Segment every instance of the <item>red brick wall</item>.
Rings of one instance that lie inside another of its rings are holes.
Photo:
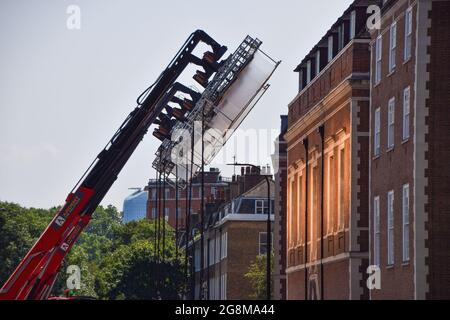
[[[429,186],[427,193],[430,202],[427,210],[429,214],[429,222],[428,226],[429,238],[427,245],[429,252],[429,259],[427,263],[429,267],[429,274],[428,281],[430,289],[427,299],[450,299],[450,167],[449,163],[450,155],[450,36],[450,1],[434,1],[429,17],[431,18],[431,29],[429,33],[431,37],[431,44],[429,48],[431,60],[428,68],[430,72],[430,80],[428,84],[430,98],[427,102],[429,113],[428,121],[429,133],[426,138],[429,145],[429,151],[427,157],[429,164],[429,169],[426,175],[429,180]]]
[[[357,43],[357,42],[350,45],[350,47],[343,51],[333,64],[328,67],[319,78],[318,78],[307,88],[303,91],[301,95],[289,108],[289,125],[293,124],[329,93],[334,88],[351,74],[354,73],[368,73],[370,65],[370,56],[368,53],[368,48],[366,43]]]
[[[408,1],[399,1],[385,14],[390,16],[382,24],[383,39],[382,48],[382,79],[380,83],[372,87],[371,118],[371,126],[372,130],[371,141],[372,147],[370,160],[371,164],[371,196],[369,200],[372,214],[371,219],[373,228],[373,201],[376,196],[380,196],[380,217],[381,245],[380,250],[381,290],[375,290],[371,292],[371,299],[414,299],[414,245],[413,228],[414,214],[413,210],[414,196],[414,135],[414,117],[415,71],[416,21],[417,5],[413,10],[413,23],[412,58],[404,63],[404,37],[405,29],[404,14],[408,6]],[[409,184],[410,192],[410,262],[402,262],[402,189],[404,184]],[[394,250],[395,262],[393,266],[387,266],[387,193],[394,189]],[[396,67],[395,72],[389,75],[389,29],[394,18],[397,19],[397,34]],[[395,146],[393,150],[387,150],[388,114],[388,104],[391,97],[395,97]],[[410,139],[402,142],[403,136],[403,90],[410,86]],[[377,108],[381,110],[381,135],[380,142],[381,152],[379,157],[374,158],[374,115]],[[372,70],[375,70],[375,47],[372,47]],[[372,240],[374,236],[372,228],[370,235]],[[377,37],[378,33],[373,34],[373,41]],[[371,249],[373,262],[373,245]]]

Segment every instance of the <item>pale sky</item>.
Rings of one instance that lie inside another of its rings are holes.
[[[273,1],[257,0],[228,0],[214,6],[214,1],[196,0],[151,1],[147,0],[0,0],[0,200],[14,202],[27,206],[47,208],[64,203],[68,193],[127,116],[136,106],[136,97],[157,78],[184,42],[190,33],[197,29],[203,29],[220,43],[227,46],[230,54],[248,34],[263,41],[262,49],[271,56],[282,63],[270,82],[271,88],[242,125],[243,129],[279,130],[279,115],[287,113],[287,105],[297,93],[297,76],[293,69],[325,33],[352,1],[306,0]],[[154,174],[151,166],[159,141],[151,135],[151,129],[126,166],[102,203],[112,204],[122,210],[123,199],[131,193],[129,187],[143,187]],[[77,5],[81,11],[81,30],[69,30],[66,25],[68,16],[66,12],[68,5]],[[270,151],[256,163],[263,165],[270,163]],[[234,169],[219,165],[228,177]]]

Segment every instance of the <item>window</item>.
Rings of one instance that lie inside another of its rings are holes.
[[[303,90],[304,86],[303,88],[303,70],[300,70],[299,73],[299,92]]]
[[[207,242],[203,247],[203,262],[202,269],[204,269],[208,266],[208,262],[209,242],[208,240],[208,244]]]
[[[165,210],[165,220],[168,221],[169,219],[170,212],[170,208],[165,208],[164,212]]]
[[[311,60],[308,60],[307,63],[307,84],[309,84],[312,78],[312,73]]]
[[[152,211],[152,218],[155,219],[156,219],[156,208],[152,208],[151,213]]]
[[[333,58],[333,36],[329,36],[328,39],[328,62],[330,62]]]
[[[168,199],[170,198],[171,192],[169,191],[172,191],[168,188],[166,188],[165,191],[165,198]]]
[[[374,265],[380,266],[380,199],[378,196],[374,198],[374,209],[373,207],[374,213]]]
[[[341,24],[338,29],[338,49],[339,51],[343,49],[344,45],[345,35],[345,29],[344,24]]]
[[[227,298],[227,274],[222,274],[221,277],[221,287],[220,285],[221,290],[220,299],[222,300],[226,300]]]
[[[217,237],[215,239],[215,263],[221,262],[220,261],[220,251],[221,253],[220,249],[221,241],[220,243],[220,239],[221,238]]]
[[[316,53],[315,64],[316,69],[315,72],[317,76],[320,73],[321,69],[321,56],[320,51],[319,49]]]
[[[294,244],[294,217],[295,213],[294,204],[294,189],[295,183],[293,179],[290,184],[289,197],[289,213],[290,217],[289,228],[289,244],[290,248],[293,248]],[[259,201],[261,200],[257,200],[257,204]],[[257,212],[258,210],[258,205],[257,207]]]
[[[388,107],[388,149],[392,149],[394,147],[395,135],[395,98],[391,98],[389,102]]]
[[[298,180],[297,197],[297,209],[295,215],[296,213],[297,219],[297,233],[298,243],[302,243],[302,233],[301,222],[302,202],[302,197],[303,183],[303,179],[302,175],[300,175]]]
[[[409,87],[404,90],[403,97],[403,140],[407,140],[410,136],[410,87]]]
[[[152,190],[151,188],[151,198],[152,200],[156,200],[157,193],[157,189],[153,188]]]
[[[413,8],[409,7],[406,12],[405,15],[405,35],[404,56],[404,60],[406,61],[411,58],[412,54],[412,9]]]
[[[328,158],[328,162],[327,183],[327,220],[328,232],[326,233],[331,234],[333,231],[333,212],[332,208],[334,203],[334,190],[333,186],[334,182],[334,178],[333,174],[334,174],[333,168],[334,162],[334,157],[335,156],[331,155]]]
[[[217,188],[215,187],[211,187],[211,194],[216,200],[217,196]]]
[[[201,254],[200,248],[199,246],[195,246],[195,271],[200,271],[201,267]]]
[[[394,263],[394,191],[390,191],[388,194],[387,220],[387,247],[388,265],[393,265]]]
[[[345,227],[344,218],[345,211],[344,213],[345,203],[345,189],[344,191],[345,185],[345,150],[343,147],[339,152],[339,174],[338,203],[338,225],[339,231],[343,231]]]
[[[227,256],[227,232],[223,233],[222,232],[221,247],[221,259],[225,259]]]
[[[312,176],[311,183],[311,221],[309,227],[310,225],[310,236],[312,244],[312,248],[314,247],[316,243],[313,239],[317,239],[317,233],[315,232],[317,229],[316,221],[317,217],[318,209],[318,170],[316,165],[315,167],[313,167],[311,172]],[[314,249],[310,250],[311,256],[311,258],[313,253]]]
[[[402,216],[403,224],[403,243],[402,247],[403,255],[403,262],[406,262],[410,260],[409,249],[409,224],[410,226],[409,219],[409,184],[407,184],[403,186]]]
[[[390,29],[390,42],[389,61],[389,72],[393,72],[396,66],[396,55],[397,29],[397,25],[395,21],[391,26]]]
[[[215,264],[215,239],[213,238],[208,240],[209,254],[209,266],[211,266]]]
[[[380,108],[377,108],[375,111],[375,120],[374,141],[374,154],[375,156],[379,156],[380,154],[381,128],[380,119]]]
[[[255,213],[258,214],[268,214],[269,212],[269,208],[267,200],[263,200],[261,199],[259,200],[255,200]]]
[[[215,278],[211,278],[213,277],[209,278],[209,288],[208,292],[209,296],[209,300],[215,300],[215,282],[216,284]]]
[[[375,75],[375,84],[378,84],[381,80],[381,71],[382,51],[382,35],[379,35],[377,39],[376,40],[376,56]]]
[[[354,39],[355,38],[356,28],[356,11],[352,11],[351,13],[350,20],[350,40]]]
[[[259,235],[259,255],[262,255],[267,254],[268,249],[267,247],[268,241],[267,236],[267,232],[260,232]],[[273,237],[271,232],[271,250],[273,250]]]

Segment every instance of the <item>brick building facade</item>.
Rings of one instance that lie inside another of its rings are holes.
[[[382,1],[381,29],[371,31],[371,53],[372,60],[371,95],[370,218],[371,264],[380,266],[381,276],[381,290],[371,290],[371,299],[450,299],[450,272],[448,266],[450,262],[450,170],[448,163],[450,152],[450,116],[448,110],[450,103],[450,2],[425,0],[410,1],[406,0]]]
[[[287,206],[288,210],[287,233],[287,299],[369,299],[365,271],[369,263],[368,229],[369,225],[368,180],[370,70],[370,59],[369,50],[370,38],[365,29],[367,17],[367,6],[374,1],[355,1],[344,13],[294,71],[299,72],[299,92],[289,107],[289,126],[286,135],[288,159]]]
[[[231,201],[226,203],[215,211],[208,213],[207,226],[204,236],[204,242],[203,281],[201,281],[201,269],[200,238],[196,237],[194,258],[195,274],[195,299],[222,300],[248,300],[255,299],[252,295],[254,291],[249,280],[244,276],[249,270],[250,264],[254,262],[259,254],[265,254],[267,246],[267,216],[268,212],[267,197],[267,185],[264,174],[257,173],[254,169],[247,168],[242,171],[242,176],[234,176],[229,188],[234,194]],[[270,179],[272,196],[271,201],[273,206],[274,182]],[[271,214],[271,221],[275,218]]]
[[[163,200],[163,194],[164,190],[163,183],[159,184],[157,179],[150,179],[146,189],[148,193],[147,218],[151,220],[157,218],[159,209],[161,217],[165,217],[171,227],[176,228],[176,206],[175,187],[173,183],[166,183],[165,200],[165,207],[164,211],[162,210]],[[232,180],[222,177],[218,169],[212,168],[205,173],[205,197],[209,202],[213,199],[228,199],[229,195],[229,182]],[[189,194],[189,187],[179,191],[178,198],[178,225],[180,231],[186,229],[186,207],[188,206],[186,198]],[[193,179],[191,205],[191,213],[195,214],[200,212],[201,204],[201,173]],[[157,200],[160,197],[161,208],[158,208]]]

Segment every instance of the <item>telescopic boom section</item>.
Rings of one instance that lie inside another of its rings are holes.
[[[191,63],[201,65],[203,60],[205,72],[200,72],[206,81],[214,73],[214,69],[207,66],[215,64],[225,53],[227,48],[220,45],[203,31],[197,30],[188,39],[169,65],[162,73],[154,84],[145,92],[143,101],[138,103],[138,107],[130,114],[105,148],[101,152],[86,173],[68,196],[65,204],[52,220],[43,233],[0,290],[0,300],[36,300],[48,298],[63,260],[89,222],[93,213],[108,191],[124,166],[153,123],[158,124],[157,117],[162,116],[162,109],[157,107],[162,99],[171,88],[184,69]],[[212,48],[212,52],[205,52],[203,59],[193,56],[193,51],[201,41]]]

